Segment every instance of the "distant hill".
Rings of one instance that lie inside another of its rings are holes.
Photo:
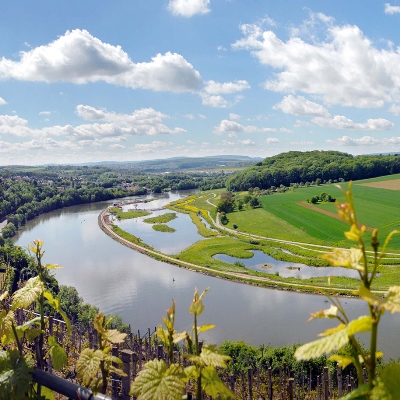
[[[141,161],[126,161],[119,162],[111,161],[95,162],[75,164],[73,165],[100,166],[106,166],[111,168],[115,166],[118,168],[127,168],[136,171],[153,173],[162,172],[172,172],[193,170],[194,171],[219,170],[223,169],[230,170],[241,169],[246,168],[263,160],[259,157],[254,157],[231,155],[220,155],[218,156],[196,157],[176,157],[164,159],[160,159]]]
[[[319,178],[322,182],[344,180],[346,181],[364,179],[391,174],[400,173],[400,155],[368,155],[354,156],[350,154],[334,151],[310,151],[306,152],[292,151],[267,158],[244,170],[236,173],[229,177],[226,184],[228,189],[233,191],[246,190],[249,188],[259,187],[261,189],[267,189],[272,186],[279,187],[281,184],[289,187],[291,183],[312,182]]]

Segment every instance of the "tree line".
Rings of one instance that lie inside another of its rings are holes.
[[[266,189],[282,185],[289,186],[294,183],[303,184],[314,182],[318,179],[323,182],[359,180],[400,173],[400,155],[368,155],[356,156],[336,151],[312,151],[306,152],[292,151],[267,158],[246,170],[238,172],[228,178],[226,182],[227,189],[231,191],[241,191],[256,187]]]

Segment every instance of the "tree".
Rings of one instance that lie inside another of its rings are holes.
[[[259,207],[261,204],[257,197],[252,197],[249,204],[253,208]]]
[[[234,202],[232,198],[223,198],[217,205],[217,212],[221,212],[228,213],[233,211],[234,209]]]

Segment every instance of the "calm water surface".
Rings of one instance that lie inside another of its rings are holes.
[[[324,296],[274,290],[239,284],[189,271],[150,258],[126,247],[113,240],[100,230],[97,221],[98,213],[112,202],[104,202],[71,207],[46,214],[28,223],[16,239],[16,244],[26,246],[35,239],[44,239],[45,263],[59,263],[64,268],[55,272],[60,284],[75,286],[85,301],[99,307],[102,312],[119,314],[135,330],[153,329],[162,319],[173,298],[177,304],[177,329],[191,330],[192,323],[188,311],[195,286],[202,290],[209,286],[210,290],[205,299],[205,310],[199,323],[216,323],[216,329],[204,333],[203,337],[206,341],[219,343],[225,339],[243,340],[254,345],[269,344],[276,346],[296,342],[304,342],[316,339],[316,335],[332,323],[317,321],[307,324],[309,312],[329,307]],[[400,356],[400,320],[398,316],[384,315],[379,340],[381,350],[394,357]],[[362,301],[352,299],[342,299],[350,316],[355,317],[368,312]],[[180,197],[177,193],[160,196],[157,206],[155,201],[146,204],[154,208]]]

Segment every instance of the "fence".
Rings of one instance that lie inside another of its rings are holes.
[[[325,366],[319,375],[315,376],[305,371],[296,377],[285,363],[280,368],[274,370],[268,366],[258,366],[254,368],[248,366],[247,370],[236,373],[230,373],[225,370],[218,371],[223,382],[235,393],[237,399],[250,400],[293,400],[298,399],[321,400],[336,399],[354,390],[357,386],[356,379],[350,375],[344,375],[339,367],[334,373]],[[36,369],[33,374],[33,380],[51,389],[72,399],[89,399],[93,400],[108,399],[126,400],[132,398],[129,394],[131,383],[142,369],[146,362],[155,358],[164,360],[168,366],[169,361],[166,349],[160,343],[155,335],[156,329],[152,330],[148,329],[144,334],[139,331],[135,334],[129,333],[123,345],[113,347],[112,352],[122,360],[126,377],[111,376],[111,397],[100,394],[96,396],[89,390],[78,385],[74,367],[63,374],[64,378],[55,375],[49,358],[45,367],[46,371]],[[98,348],[98,343],[97,331],[91,327],[85,328],[77,324],[73,324],[71,334],[66,336],[66,324],[62,321],[49,317],[48,333],[55,336],[59,342],[63,344],[70,358],[77,360],[83,347]],[[174,361],[186,367],[188,361],[182,356],[185,351],[184,346],[175,348]],[[19,325],[32,317],[33,312],[26,310],[17,310],[16,318]],[[187,399],[191,399],[194,388],[189,381],[186,388]],[[231,364],[231,371],[235,370]]]

